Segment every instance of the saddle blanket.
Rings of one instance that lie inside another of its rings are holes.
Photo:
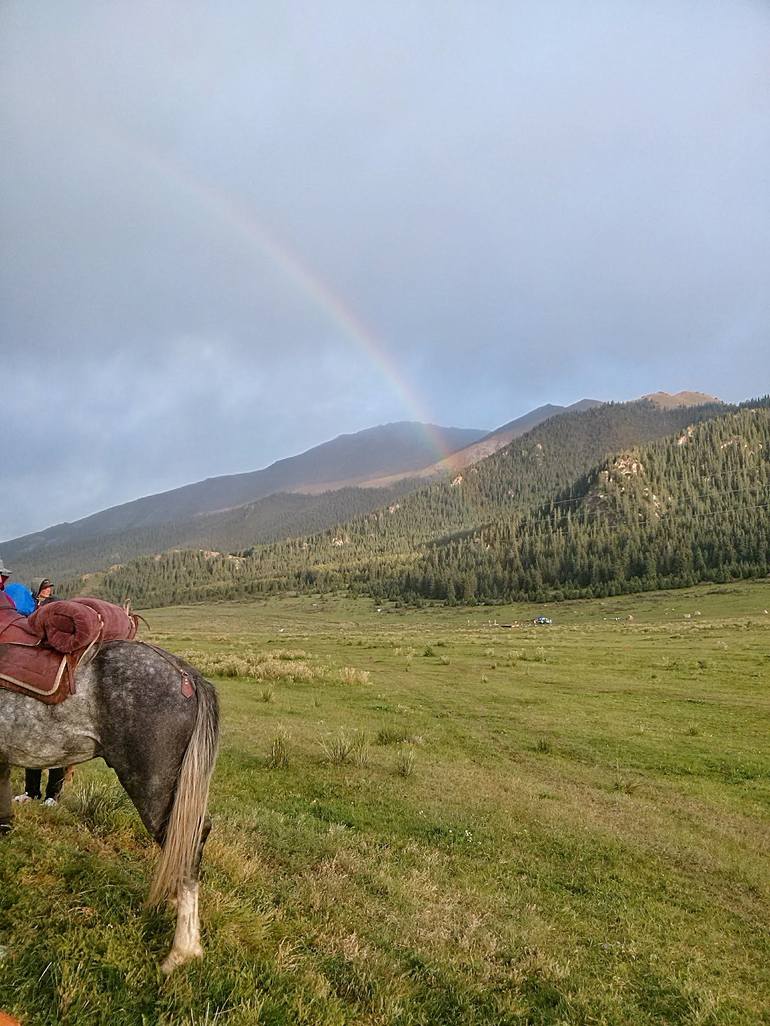
[[[59,600],[45,604],[29,617],[25,617],[10,609],[0,609],[0,687],[25,694],[48,704],[58,704],[75,691],[75,671],[85,656],[94,653],[98,643],[117,640],[132,640],[136,635],[138,618],[122,607],[94,598],[79,597],[71,600]]]

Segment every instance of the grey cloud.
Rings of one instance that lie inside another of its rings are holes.
[[[659,388],[697,388],[735,399],[766,390],[770,369],[770,140],[769,9],[750,0],[689,2],[432,3],[374,8],[356,3],[265,5],[237,2],[216,8],[205,2],[27,4],[17,0],[0,8],[0,331],[5,412],[25,450],[4,446],[0,467],[5,503],[0,538],[22,533],[129,498],[213,474],[252,469],[342,432],[416,415],[415,406],[436,422],[491,428],[545,401],[568,403],[584,396],[625,399]],[[351,315],[362,323],[366,341],[350,334]]]

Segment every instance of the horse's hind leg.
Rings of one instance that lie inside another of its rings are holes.
[[[173,658],[150,648],[127,642],[104,647],[92,665],[100,674],[104,702],[100,720],[102,756],[116,771],[121,782],[134,803],[146,828],[163,848],[148,899],[152,905],[168,897],[177,897],[177,924],[173,947],[163,966],[166,971],[202,955],[198,915],[198,868],[208,828],[206,811],[209,783],[215,762],[218,736],[217,698],[213,687],[191,668],[179,670]]]
[[[10,770],[10,766],[6,765],[0,765],[0,837],[10,833],[11,829],[12,812]]]
[[[200,928],[198,902],[200,866],[203,850],[212,824],[207,817],[195,859],[190,879],[182,880],[177,888],[176,903],[177,918],[174,938],[171,950],[161,966],[162,971],[168,974],[177,967],[194,958],[202,957],[203,951],[200,941]]]
[[[165,768],[159,765],[160,759],[154,760],[154,773],[144,758],[136,759],[130,767],[116,765],[119,778],[131,797],[145,826],[162,849],[169,840],[167,830],[170,807],[173,803],[178,771],[177,759],[172,756]],[[176,909],[176,927],[172,947],[161,967],[164,972],[169,973],[186,962],[203,955],[200,937],[198,898],[200,865],[204,846],[210,829],[210,821],[207,817],[201,839],[188,877],[179,881],[171,900]]]

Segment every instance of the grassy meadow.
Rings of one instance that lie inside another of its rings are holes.
[[[0,1007],[30,1026],[205,1026],[392,1024],[396,1026],[593,1024],[734,1026],[770,1022],[770,585],[767,581],[548,606],[377,610],[370,600],[314,596],[151,610],[145,637],[190,659],[218,684],[223,709],[223,745],[211,795],[215,825],[206,853],[201,917],[207,958],[165,980],[156,968],[173,936],[173,914],[142,908],[155,853],[132,808],[103,763],[80,768],[61,808],[20,808],[14,835],[0,844]],[[554,625],[534,628],[530,619],[543,612]]]

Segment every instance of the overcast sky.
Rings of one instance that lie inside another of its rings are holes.
[[[745,0],[620,0],[316,2],[4,0],[0,8],[0,326],[3,419],[0,538],[16,536],[123,501],[209,476],[258,468],[337,435],[388,421],[425,418],[444,425],[492,428],[545,402],[632,398],[652,390],[700,389],[733,401],[770,391],[770,3]]]

